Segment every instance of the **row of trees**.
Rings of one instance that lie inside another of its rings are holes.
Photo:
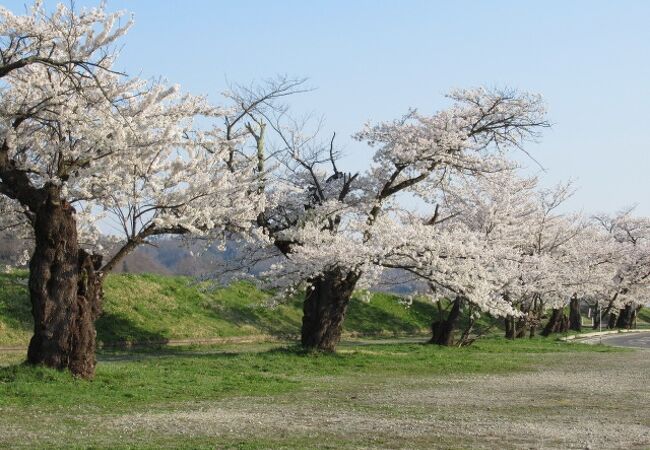
[[[570,193],[569,185],[543,191],[535,178],[521,178],[507,156],[548,127],[541,97],[511,90],[468,89],[449,93],[449,107],[430,116],[411,111],[396,121],[367,126],[354,136],[374,151],[372,162],[364,172],[344,172],[334,136],[324,139],[305,122],[292,119],[283,99],[306,90],[304,81],[280,76],[259,86],[235,87],[226,93],[227,107],[214,107],[203,98],[180,93],[177,87],[130,77],[115,70],[115,43],[126,34],[132,22],[119,25],[123,14],[109,14],[102,7],[78,11],[60,5],[49,15],[38,1],[24,17],[0,9],[0,231],[29,237],[29,288],[35,325],[27,361],[69,370],[81,377],[93,377],[95,366],[95,320],[100,313],[102,285],[106,275],[131,251],[159,235],[193,236],[210,243],[237,236],[247,242],[237,271],[267,258],[274,262],[261,279],[282,294],[297,288],[305,290],[301,343],[308,349],[335,350],[352,292],[373,286],[387,269],[417,279],[424,295],[452,300],[448,315],[434,326],[434,342],[449,344],[461,310],[504,317],[513,337],[534,329],[545,309],[552,308],[552,330],[561,326],[563,305],[585,300],[621,317],[636,309],[648,295],[650,223],[628,212],[589,219],[556,213]],[[425,206],[411,211],[402,202],[405,195],[419,198]],[[110,223],[119,233],[104,234],[99,230]],[[16,251],[17,262],[25,253]]]
[[[470,314],[469,326],[461,335],[467,339],[480,313],[504,319],[507,337],[534,336],[548,310],[551,314],[541,334],[582,329],[581,304],[590,306],[597,317],[606,316],[609,327],[629,328],[650,294],[650,219],[636,217],[632,207],[612,215],[587,216],[560,212],[574,191],[570,182],[544,190],[536,177],[521,177],[518,165],[507,157],[510,150],[522,150],[526,141],[538,137],[540,130],[548,126],[540,97],[508,90],[490,91],[481,88],[451,92],[452,106],[429,117],[413,111],[395,121],[367,126],[354,137],[375,149],[372,166],[364,173],[342,172],[333,137],[319,142],[317,134],[306,132],[303,125],[286,119],[286,109],[275,115],[245,107],[264,94],[251,95],[251,90],[230,95],[257,124],[269,124],[280,138],[280,145],[265,151],[257,139],[254,158],[269,153],[274,169],[265,174],[267,203],[257,222],[267,240],[254,242],[242,266],[250,266],[265,256],[275,262],[265,274],[268,282],[285,296],[299,286],[306,289],[301,339],[304,347],[330,351],[335,350],[352,292],[379,284],[387,275],[415,282],[417,293],[447,306],[440,316],[432,320],[432,342],[450,346],[462,312]],[[422,207],[406,209],[403,194],[418,198]],[[272,83],[260,92],[276,92],[279,85]],[[564,314],[565,307],[570,305],[570,317]],[[259,252],[266,242],[267,252]]]

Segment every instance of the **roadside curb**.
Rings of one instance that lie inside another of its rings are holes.
[[[611,335],[630,333],[644,333],[650,332],[650,329],[635,329],[633,330],[611,330],[600,332],[595,332],[582,334],[578,334],[559,338],[559,340],[564,341],[569,341],[584,340],[596,337]]]

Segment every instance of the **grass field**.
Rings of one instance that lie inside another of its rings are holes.
[[[97,324],[99,341],[106,344],[121,342],[165,342],[182,339],[249,338],[250,343],[234,342],[216,345],[119,349],[107,345],[100,350],[96,378],[92,381],[75,380],[67,373],[22,365],[24,350],[0,352],[0,448],[333,448],[650,448],[650,392],[642,388],[650,383],[650,360],[646,353],[539,338],[511,341],[496,337],[483,338],[469,348],[442,348],[393,337],[424,334],[437,312],[433,304],[416,301],[407,309],[392,295],[375,294],[369,304],[354,298],[345,325],[346,340],[335,354],[307,354],[290,344],[300,328],[300,301],[292,301],[271,310],[264,304],[269,295],[244,282],[223,289],[205,290],[188,278],[145,275],[114,275],[107,281],[104,314]],[[31,331],[31,317],[22,273],[0,275],[0,347],[27,345]],[[361,336],[376,336],[369,340],[349,339]],[[481,327],[492,325],[485,318]]]
[[[587,361],[584,355],[601,360],[633,357],[635,353],[605,347],[563,343],[547,339],[512,341],[492,337],[463,349],[414,344],[343,345],[336,355],[305,354],[296,349],[275,344],[259,344],[181,348],[141,351],[101,352],[95,381],[75,380],[66,373],[18,365],[6,358],[0,372],[0,446],[8,448],[72,447],[83,448],[291,448],[400,447],[409,441],[409,447],[431,448],[441,443],[454,446],[468,437],[449,434],[448,412],[441,403],[423,404],[417,393],[424,389],[431,395],[446,395],[469,383],[475,391],[480,386],[470,380],[501,380],[505,377],[545,377],[543,371],[566,363],[587,372],[590,366],[580,367],[575,361]],[[560,392],[549,391],[560,403],[553,401],[547,413],[561,405],[571,408],[572,397],[564,387]],[[423,435],[409,426],[431,428],[430,420],[435,420],[440,429]],[[458,399],[459,405],[468,403],[463,390]],[[508,411],[507,405],[495,406],[495,411]],[[647,414],[642,420],[646,427],[650,424]],[[413,403],[404,400],[413,397]]]
[[[640,312],[639,311],[638,321],[642,324],[647,327],[650,327],[650,308],[646,307],[642,308]]]
[[[392,295],[374,294],[369,304],[354,298],[345,325],[346,341],[331,355],[305,353],[290,344],[300,328],[301,306],[298,299],[271,309],[265,303],[269,295],[246,283],[207,291],[188,278],[147,275],[113,275],[107,280],[104,313],[96,325],[101,348],[96,379],[82,382],[62,372],[22,365],[24,350],[0,352],[0,448],[426,448],[588,448],[650,448],[650,394],[638,387],[647,385],[650,362],[646,353],[560,342],[553,337],[510,341],[497,337],[484,338],[468,348],[443,348],[410,342],[395,336],[425,335],[437,311],[433,304],[416,301],[407,309]],[[0,347],[27,345],[32,326],[23,273],[0,274]],[[171,347],[120,348],[109,344],[212,339],[233,339],[229,344]],[[394,338],[381,340],[358,340],[360,336]],[[489,319],[482,318],[481,327],[490,325]],[[615,404],[615,416],[605,416]]]

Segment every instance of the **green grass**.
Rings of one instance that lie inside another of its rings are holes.
[[[312,431],[294,435],[262,428],[260,433],[238,432],[236,427],[220,434],[179,421],[179,429],[130,428],[132,420],[156,421],[159,414],[180,414],[181,419],[206,408],[218,415],[223,405],[252,408],[257,404],[282,404],[288,414],[308,414],[312,411],[366,415],[389,418],[431,413],[407,406],[399,412],[379,401],[366,403],[355,400],[359,392],[381,393],[396,386],[432,386],[455,377],[535,371],[548,362],[569,362],[587,353],[627,352],[606,346],[565,343],[552,338],[509,340],[490,336],[462,349],[410,343],[344,341],[335,354],[306,353],[296,347],[270,342],[118,350],[100,349],[96,377],[91,381],[75,379],[69,373],[21,364],[25,352],[0,353],[0,447],[28,448],[308,448],[326,438],[326,448],[398,446],[399,440],[370,432],[354,439],[342,434],[320,434],[315,439]],[[114,275],[107,280],[104,314],[97,324],[99,340],[105,342],[259,336],[284,336],[297,334],[302,316],[299,299],[270,310],[264,303],[269,295],[244,282],[226,288],[206,291],[188,278],[145,275]],[[355,297],[351,303],[344,330],[349,334],[392,336],[426,332],[432,319],[438,318],[433,304],[415,301],[409,309],[401,305],[394,296],[376,293],[368,304]],[[0,275],[0,345],[25,345],[31,333],[31,317],[26,289],[21,280],[25,273]],[[457,447],[459,442],[451,440],[444,446]],[[485,318],[480,326],[490,325]]]
[[[650,327],[650,308],[645,307],[640,310],[638,317],[638,324],[639,326]]]
[[[31,307],[27,293],[27,288],[24,282],[25,273],[21,272],[17,273],[0,273],[0,345],[22,345],[28,342],[31,335],[32,325]]]
[[[623,352],[609,347],[565,343],[542,338],[513,341],[497,338],[487,338],[468,348],[448,348],[419,344],[342,345],[336,354],[305,353],[296,348],[267,344],[165,348],[155,351],[101,351],[96,377],[91,381],[75,379],[67,373],[44,368],[19,365],[0,368],[0,447],[25,448],[312,448],[347,448],[359,446],[382,446],[387,438],[370,434],[354,438],[341,434],[327,436],[327,446],[313,435],[319,432],[316,424],[311,432],[294,435],[272,429],[264,429],[256,436],[241,434],[234,428],[224,435],[214,435],[204,427],[192,432],[192,422],[186,423],[182,418],[205,410],[220,411],[221,405],[250,408],[257,404],[268,405],[278,403],[290,414],[326,410],[334,414],[365,414],[398,419],[407,414],[429,418],[430,412],[406,407],[398,411],[380,401],[366,403],[355,400],[360,392],[381,394],[395,386],[434,386],[450,377],[535,371],[548,362],[571,361],[581,353]],[[123,429],[139,418],[152,423],[161,415],[181,413],[177,427],[156,431]]]
[[[298,298],[272,309],[264,304],[270,295],[247,283],[237,283],[225,288],[205,290],[189,277],[121,274],[109,276],[106,282],[103,314],[97,322],[98,339],[99,343],[134,342],[164,342],[169,340],[247,337],[284,337],[298,335],[301,323],[302,309]],[[436,310],[432,304],[416,301],[409,309],[399,303],[396,296],[378,293],[367,303],[355,297],[351,303],[343,332],[349,335],[397,335],[426,333]],[[31,335],[32,323],[27,288],[22,282],[26,274],[20,273],[0,274],[0,346],[26,346]]]
[[[270,337],[285,338],[299,334],[302,314],[300,298],[292,299],[272,309],[265,304],[270,295],[247,283],[237,283],[225,288],[207,290],[190,278],[174,276],[118,274],[109,276],[106,282],[103,314],[97,322],[98,340],[100,344],[143,342],[166,342],[170,340],[194,340],[218,338],[243,338],[266,339]],[[428,302],[415,300],[409,308],[401,304],[396,296],[382,293],[374,293],[369,303],[353,297],[344,326],[346,336],[393,336],[427,334],[431,321],[437,319],[439,314],[436,306]],[[26,346],[32,333],[32,321],[24,271],[0,275],[0,346]],[[486,330],[492,325],[498,325],[491,329],[499,334],[500,323],[483,314],[476,326],[478,330]],[[650,309],[643,308],[639,317],[639,328],[650,324]],[[460,330],[466,326],[466,314],[461,317]],[[584,327],[584,332],[593,331],[588,327]]]
[[[44,368],[19,365],[0,368],[0,407],[35,407],[40,410],[52,410],[79,407],[119,412],[131,411],[135,408],[200,399],[211,400],[232,396],[271,395],[304,389],[313,385],[313,379],[325,377],[351,376],[360,377],[387,377],[489,373],[502,373],[525,369],[535,362],[540,354],[554,352],[606,352],[617,351],[609,347],[561,343],[555,340],[541,339],[510,341],[498,338],[489,338],[467,348],[448,348],[419,344],[343,345],[337,354],[309,354],[296,349],[280,347],[258,351],[233,351],[231,347],[167,348],[152,352],[106,352],[102,354],[95,379],[91,381],[77,380],[67,373]]]

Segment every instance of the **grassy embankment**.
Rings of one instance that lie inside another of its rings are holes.
[[[302,313],[300,301],[290,301],[272,309],[265,305],[268,294],[249,284],[238,283],[226,288],[206,291],[189,278],[152,275],[122,275],[109,275],[105,288],[104,311],[97,323],[98,342],[108,344],[122,342],[164,342],[170,340],[190,340],[245,337],[255,339],[284,338],[299,334]],[[345,325],[346,335],[378,335],[389,336],[422,334],[427,332],[431,320],[437,312],[433,304],[416,301],[409,309],[399,303],[395,296],[377,293],[368,304],[356,298],[351,303]],[[26,346],[31,335],[32,323],[27,290],[22,280],[24,273],[0,274],[0,346]]]
[[[262,341],[295,337],[299,332],[302,313],[299,298],[270,309],[265,303],[269,295],[250,284],[240,283],[214,290],[204,290],[191,279],[183,277],[120,274],[109,276],[105,288],[104,311],[97,324],[99,346],[129,343],[164,343],[170,341],[192,341],[222,339]],[[354,297],[343,328],[346,336],[381,336],[386,337],[427,334],[432,320],[438,317],[438,310],[433,304],[417,300],[408,308],[401,304],[396,296],[376,292],[368,303]],[[0,275],[0,347],[26,347],[33,329],[27,290],[24,282],[25,272]],[[501,323],[484,316],[479,321],[478,327],[484,330],[492,324],[494,333],[499,334]],[[639,317],[639,328],[647,327],[650,322],[650,308],[644,308]],[[585,325],[584,332],[593,331]]]

